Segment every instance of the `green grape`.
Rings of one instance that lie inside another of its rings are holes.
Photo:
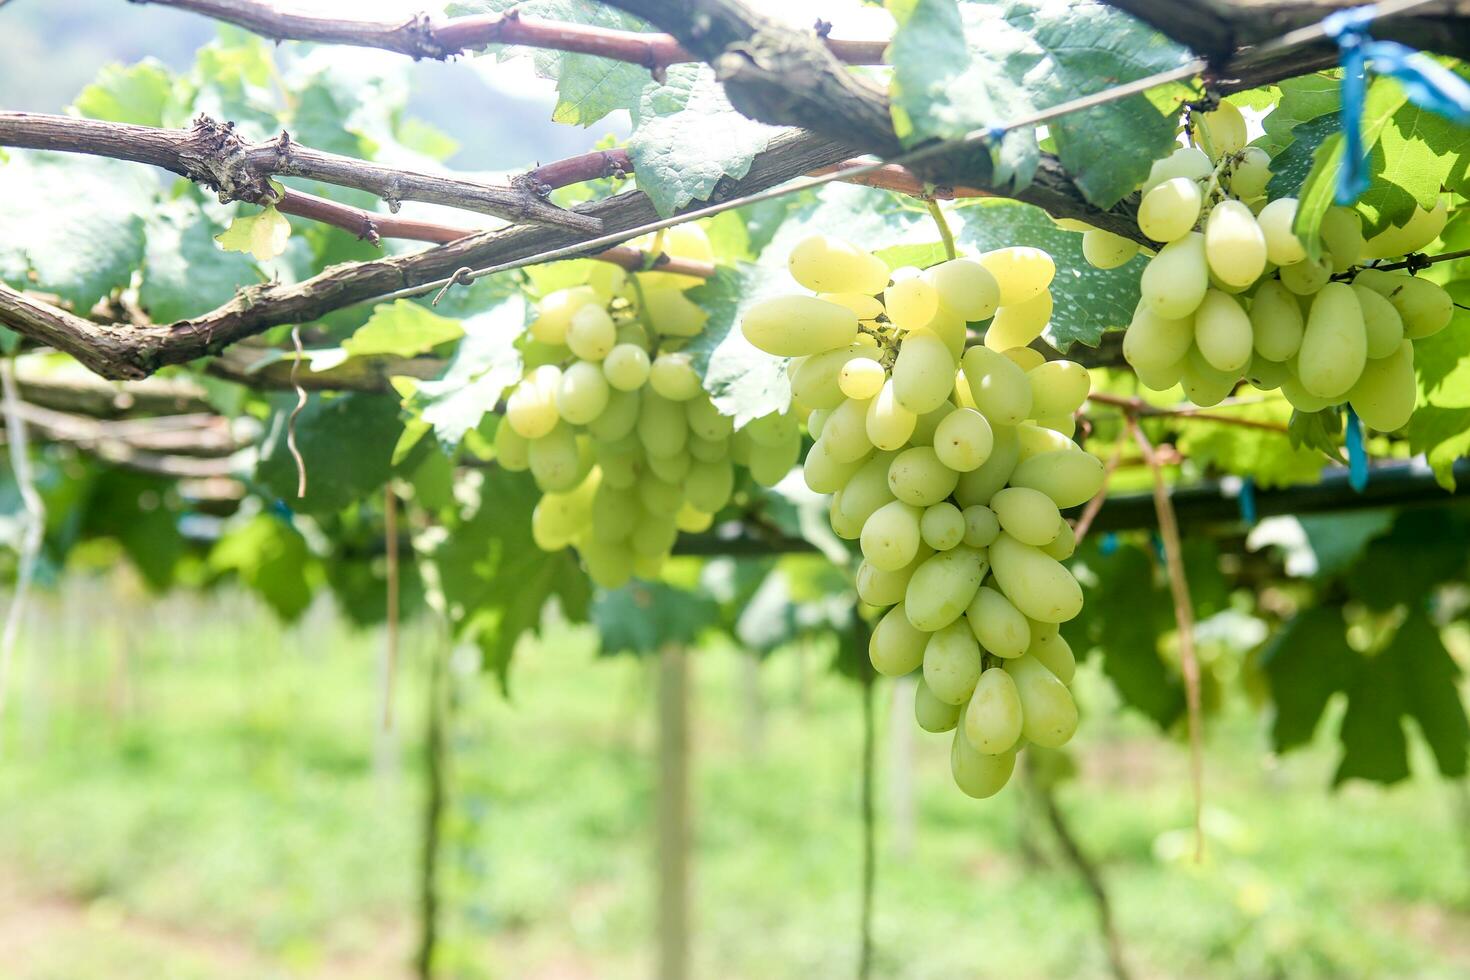
[[[1404,338],[1404,326],[1402,318],[1391,302],[1371,288],[1354,282],[1352,288],[1362,311],[1366,337],[1366,352],[1368,359],[1372,360],[1391,356],[1398,351],[1400,343]]]
[[[500,467],[511,472],[522,472],[529,468],[529,442],[504,420],[496,427],[494,444],[495,448],[495,458]]]
[[[638,451],[614,451],[599,445],[596,456],[597,464],[602,471],[604,483],[611,487],[625,489],[634,487],[642,464],[642,453]]]
[[[1003,531],[988,550],[997,583],[1007,599],[1026,617],[1042,622],[1062,622],[1072,619],[1080,612],[1083,600],[1080,587],[1067,568],[1035,547],[1021,543]]]
[[[1298,358],[1298,378],[1307,392],[1322,398],[1337,398],[1345,394],[1360,377],[1366,361],[1366,334],[1360,305],[1352,288],[1345,283],[1335,282],[1324,286],[1314,297],[1308,317]]]
[[[640,321],[634,320],[626,320],[617,326],[617,344],[630,344],[643,350],[647,350],[650,342],[649,334]]]
[[[655,580],[661,575],[662,569],[670,553],[655,551],[643,556],[637,553],[637,545],[632,548],[633,554],[633,576],[646,580]],[[673,538],[677,539],[678,524],[676,519],[672,524],[674,529]]]
[[[1027,374],[1047,361],[1045,355],[1034,349],[1027,347],[1014,347],[1001,352],[1006,357],[1011,360]]]
[[[1145,193],[1139,206],[1138,227],[1147,238],[1166,244],[1179,240],[1192,231],[1199,219],[1202,197],[1199,183],[1186,177],[1176,177],[1163,182]]]
[[[729,502],[734,486],[734,467],[728,459],[716,462],[695,462],[690,465],[684,484],[684,491],[687,501],[701,511],[711,514],[717,513]]]
[[[1367,362],[1360,377],[1347,394],[1348,400],[1365,425],[1383,432],[1393,432],[1407,424],[1414,410],[1417,394],[1417,384],[1413,365],[1414,351],[1411,341],[1402,340],[1396,352],[1388,357]]]
[[[1123,354],[1128,363],[1140,372],[1155,372],[1167,370],[1181,361],[1193,343],[1195,329],[1192,317],[1169,319],[1157,315],[1140,301],[1123,339]]]
[[[974,470],[961,474],[955,488],[955,497],[960,506],[988,505],[994,494],[1010,480],[1019,460],[1020,446],[1016,426],[993,426],[994,444],[991,454],[984,464]]]
[[[1279,198],[1268,203],[1256,217],[1256,222],[1264,237],[1266,244],[1268,261],[1277,266],[1286,266],[1300,262],[1306,258],[1306,250],[1294,230],[1298,202],[1296,198]]]
[[[674,515],[681,504],[676,504],[668,513],[654,513],[646,510],[630,537],[630,544],[635,560],[635,572],[638,557],[649,558],[668,554],[677,540],[678,530]]]
[[[805,360],[791,376],[792,395],[794,399],[811,409],[831,410],[837,407],[845,397],[840,386],[840,373],[849,360],[856,357],[878,362],[880,355],[876,349],[853,343],[840,348],[814,355]]]
[[[723,415],[707,396],[690,400],[686,404],[686,412],[689,428],[692,434],[706,440],[715,441],[727,439],[734,431],[734,420],[729,416]]]
[[[972,747],[982,753],[994,755],[1011,750],[1020,738],[1022,727],[1022,707],[1014,680],[1008,672],[1000,667],[991,667],[983,672],[979,678],[964,713],[964,734]]]
[[[1453,315],[1453,300],[1445,289],[1437,283],[1422,278],[1370,269],[1361,271],[1354,279],[1354,284],[1364,286],[1377,292],[1389,300],[1401,317],[1405,337],[1411,340],[1423,339],[1438,332],[1448,325]]]
[[[1135,365],[1135,373],[1141,383],[1148,389],[1161,392],[1168,390],[1181,382],[1185,365],[1187,358],[1182,358],[1177,363],[1154,367],[1139,367]]]
[[[1031,628],[1027,618],[1000,592],[988,586],[982,586],[976,593],[965,613],[967,623],[982,647],[993,655],[1004,658],[1018,657],[1025,653],[1032,641]]]
[[[903,568],[913,560],[919,549],[921,541],[920,526],[921,510],[917,507],[895,500],[875,510],[864,523],[860,539],[860,546],[864,558],[878,570],[895,571]]]
[[[1329,282],[1331,275],[1331,267],[1325,262],[1307,257],[1296,263],[1280,266],[1279,275],[1281,283],[1293,293],[1299,296],[1308,296],[1316,293]]]
[[[839,372],[838,386],[848,398],[863,401],[873,398],[883,387],[887,379],[887,373],[879,362],[863,358],[854,358],[847,361]]]
[[[857,316],[849,309],[814,297],[792,295],[767,299],[756,304],[746,311],[741,324],[743,334],[752,345],[769,354],[788,357],[818,354],[851,344],[858,332]]]
[[[897,677],[908,674],[920,667],[924,660],[926,646],[930,638],[929,634],[916,629],[909,623],[901,601],[881,617],[870,634],[869,654],[873,667],[880,675]]]
[[[634,432],[640,413],[641,398],[638,392],[613,390],[608,392],[607,401],[601,413],[586,425],[588,433],[601,442],[614,442],[627,436]]]
[[[934,434],[938,426],[948,415],[957,410],[956,403],[946,401],[932,411],[916,417],[914,428],[906,441],[912,445],[932,445]],[[962,388],[967,389],[966,385],[957,384],[956,393],[960,394]]]
[[[912,330],[924,327],[934,318],[938,311],[938,294],[936,288],[920,274],[918,269],[909,267],[894,271],[892,277],[893,281],[883,292],[883,303],[890,321],[901,330]]]
[[[1057,748],[1069,741],[1076,730],[1078,719],[1076,704],[1066,686],[1039,661],[1030,655],[1006,661],[1004,668],[1015,681],[1023,715],[1022,734],[1028,741],[1045,748]]]
[[[905,607],[911,623],[918,629],[935,631],[953,623],[963,614],[973,598],[989,566],[985,551],[960,546],[950,550],[939,552],[924,561],[915,571],[906,590]]]
[[[1242,151],[1248,140],[1247,125],[1241,112],[1233,103],[1220,102],[1215,110],[1199,114],[1195,118],[1197,131],[1203,138],[1207,151],[1213,159],[1217,161]]]
[[[814,440],[820,437],[826,421],[830,416],[830,411],[822,409],[813,409],[809,414],[806,423],[808,431]]]
[[[767,445],[752,441],[746,464],[753,479],[762,487],[773,487],[789,473],[799,458],[801,446],[800,435],[792,429],[785,442],[775,445]]]
[[[1289,377],[1289,369],[1286,363],[1267,360],[1258,352],[1253,358],[1246,371],[1246,379],[1257,389],[1267,391],[1279,388],[1284,380]]]
[[[1304,328],[1302,313],[1296,297],[1280,283],[1274,280],[1263,282],[1253,298],[1250,313],[1253,347],[1260,356],[1270,361],[1283,362],[1296,354],[1300,347]]]
[[[1032,395],[1030,382],[1024,370],[1011,359],[986,347],[976,346],[966,351],[963,360],[963,373],[975,408],[984,415],[993,426],[1013,426],[1029,416],[1032,408]]]
[[[965,527],[962,543],[968,546],[978,548],[988,547],[999,533],[999,523],[993,511],[987,505],[977,505],[966,506],[961,512]]]
[[[692,301],[680,289],[645,290],[643,297],[643,310],[654,331],[662,336],[679,337],[693,337],[701,333],[709,315]]]
[[[997,492],[992,499],[990,506],[996,516],[1003,531],[1023,544],[1041,547],[1055,540],[1063,523],[1059,510],[1050,497],[1039,491],[1023,487],[1008,487]]]
[[[818,439],[808,452],[803,468],[803,475],[808,488],[817,493],[833,493],[845,486],[866,460],[862,457],[851,460],[843,460],[834,455],[825,439]]]
[[[1041,546],[1041,550],[1050,557],[1058,561],[1064,561],[1071,557],[1075,551],[1076,541],[1075,530],[1069,522],[1062,520],[1057,536],[1050,542]]]
[[[916,685],[915,702],[915,719],[920,728],[931,733],[941,733],[955,729],[964,706],[947,704],[935,697],[921,678]]]
[[[658,395],[675,402],[687,401],[702,393],[701,382],[688,354],[663,352],[655,358],[650,368],[649,385]]]
[[[1026,652],[1027,656],[1034,659],[1044,666],[1064,684],[1070,684],[1075,674],[1076,662],[1074,654],[1070,646],[1053,624],[1045,624],[1053,627],[1050,631],[1036,634]]]
[[[793,249],[788,259],[788,268],[793,278],[801,285],[816,292],[858,293],[871,296],[882,292],[889,278],[887,266],[870,253],[842,240],[824,236],[812,236],[798,243]]]
[[[968,701],[983,670],[979,645],[963,623],[955,623],[934,631],[928,638],[922,660],[924,681],[935,697],[944,702],[959,705]]]
[[[994,446],[994,435],[988,420],[977,409],[961,408],[948,413],[934,431],[932,448],[940,463],[956,472],[968,472],[981,466],[990,456]]]
[[[937,292],[940,306],[966,321],[980,321],[992,317],[999,305],[1000,287],[993,275],[980,263],[970,259],[953,259],[930,268],[927,273]]]
[[[757,444],[767,446],[784,446],[792,435],[799,435],[796,418],[788,413],[772,413],[752,420],[744,430],[750,439]]]
[[[1207,362],[1197,348],[1192,348],[1184,361],[1180,382],[1189,401],[1200,407],[1213,406],[1225,399],[1233,390],[1238,378],[1237,374],[1219,371]]]
[[[846,516],[842,508],[842,502],[845,492],[845,488],[835,491],[832,495],[828,512],[829,525],[834,533],[843,540],[859,540],[863,523],[854,521]]]
[[[622,295],[627,285],[628,275],[627,271],[611,263],[599,262],[589,264],[588,279],[587,286],[592,289],[599,305],[606,307],[613,299]]]
[[[588,361],[576,361],[563,372],[556,396],[557,410],[563,419],[574,425],[585,425],[600,415],[607,405],[609,398],[609,388],[599,365]]]
[[[1147,178],[1140,188],[1144,194],[1168,180],[1179,177],[1187,178],[1193,181],[1204,180],[1210,176],[1214,168],[1208,156],[1201,150],[1195,147],[1180,147],[1164,158],[1154,162]]]
[[[597,305],[597,298],[594,290],[586,286],[577,286],[548,293],[536,306],[537,315],[529,327],[529,331],[534,339],[544,344],[555,345],[565,344],[572,317],[581,309],[589,304]]]
[[[1003,789],[1014,771],[1016,753],[1015,749],[997,754],[985,754],[974,748],[962,731],[956,731],[951,745],[951,774],[958,788],[968,796],[977,799],[989,798]]]
[[[618,343],[612,347],[602,363],[602,370],[609,384],[615,389],[621,391],[635,391],[642,387],[648,379],[650,371],[650,362],[647,354],[643,348],[635,344],[627,343]]]
[[[518,434],[529,440],[542,437],[549,433],[560,421],[555,399],[561,382],[561,370],[553,365],[543,365],[536,368],[520,382],[507,401],[505,418]]]
[[[1076,362],[1065,360],[1057,360],[1043,363],[1026,373],[1032,392],[1032,412],[1035,417],[1070,416],[1083,405],[1091,391],[1091,379],[1086,368]]]
[[[958,546],[964,538],[966,527],[964,518],[958,507],[946,501],[942,501],[926,508],[921,518],[921,538],[926,545],[938,551],[944,551]]]
[[[591,525],[594,538],[601,541],[622,541],[629,537],[635,524],[641,517],[641,502],[637,493],[626,489],[617,489],[602,481],[598,486],[591,503]]]
[[[1270,168],[1271,157],[1263,148],[1255,146],[1245,146],[1240,161],[1235,164],[1230,179],[1230,190],[1238,199],[1249,200],[1260,197],[1266,193],[1266,187],[1272,175]]]
[[[823,293],[818,298],[847,308],[853,311],[860,321],[873,321],[884,314],[884,307],[881,301],[872,296],[858,293]]]
[[[1019,445],[1018,462],[1023,462],[1035,456],[1050,452],[1057,452],[1075,449],[1075,445],[1069,437],[1028,420],[1015,427]]]
[[[648,513],[664,516],[670,515],[677,510],[684,500],[683,488],[679,484],[661,479],[655,474],[645,474],[638,482],[637,493],[644,508]]]
[[[1293,370],[1288,378],[1282,382],[1280,389],[1283,395],[1296,410],[1305,413],[1318,412],[1337,403],[1333,398],[1323,398],[1309,393],[1302,385],[1295,371],[1296,362],[1294,358],[1290,365]]]
[[[579,453],[574,431],[570,425],[559,423],[550,432],[529,442],[528,451],[529,467],[538,487],[545,493],[569,491],[581,480]]]
[[[534,542],[543,551],[554,552],[566,547],[586,528],[591,519],[590,504],[590,493],[583,488],[589,485],[595,489],[596,480],[585,480],[582,485],[568,493],[548,493],[542,496],[533,509],[531,528]]]
[[[1249,207],[1238,201],[1225,199],[1211,210],[1205,229],[1205,249],[1210,270],[1223,282],[1234,287],[1244,288],[1253,283],[1264,271],[1267,260],[1267,248],[1264,235]]]
[[[856,589],[861,600],[873,606],[889,606],[902,602],[913,573],[921,563],[935,552],[930,548],[922,544],[912,560],[902,568],[895,570],[881,570],[865,560],[861,561],[856,576]]]
[[[1180,319],[1192,315],[1203,299],[1209,283],[1203,234],[1192,231],[1163,247],[1144,269],[1140,283],[1142,297],[1149,310],[1158,316],[1170,319]]]
[[[926,507],[947,498],[956,486],[959,474],[942,463],[934,447],[911,447],[895,456],[888,471],[889,488],[897,499],[917,507]]]
[[[639,417],[636,426],[639,441],[650,456],[673,456],[682,452],[686,445],[689,431],[686,412],[681,404],[667,399],[650,390],[642,392]]]
[[[1239,372],[1249,363],[1254,345],[1254,334],[1249,316],[1236,300],[1227,293],[1209,289],[1195,314],[1195,340],[1200,353],[1211,366],[1223,372]]]
[[[926,329],[910,330],[904,338],[892,372],[894,396],[897,402],[909,411],[917,415],[932,411],[947,400],[953,388],[955,364],[948,347],[938,335]]]
[[[1026,246],[1012,246],[984,253],[975,260],[993,276],[999,288],[999,306],[1015,306],[1027,302],[1048,288],[1055,274],[1055,265],[1051,256],[1042,249]]]
[[[596,585],[606,589],[619,589],[631,579],[633,571],[633,557],[628,547],[621,542],[611,543],[595,541],[579,542],[578,549],[590,577]]]
[[[1084,232],[1082,238],[1082,250],[1085,260],[1095,267],[1104,270],[1115,269],[1127,263],[1139,250],[1138,243],[1118,235],[1099,229],[1091,228]]]
[[[1045,453],[1018,463],[1008,479],[1011,485],[1039,490],[1051,498],[1058,508],[1064,509],[1080,505],[1093,497],[1101,487],[1104,476],[1104,466],[1094,455],[1075,448]]]
[[[1432,210],[1427,211],[1417,206],[1406,223],[1400,226],[1390,226],[1366,241],[1361,258],[1365,260],[1380,259],[1404,255],[1421,250],[1439,237],[1445,226],[1448,218],[1447,198],[1441,194]]]
[[[686,443],[686,450],[692,459],[704,462],[713,462],[724,459],[729,458],[731,454],[729,437],[713,440],[705,439],[691,431]]]
[[[566,343],[574,355],[586,361],[602,361],[616,344],[616,327],[611,317],[601,305],[588,304],[577,310],[571,318],[566,334]]]
[[[867,433],[868,402],[849,398],[831,412],[823,427],[822,440],[829,452],[836,461],[845,463],[864,458],[870,455],[874,447]]]
[[[709,529],[713,523],[713,515],[702,512],[686,501],[681,507],[675,518],[675,523],[678,530],[687,533],[701,533]]]
[[[904,446],[914,432],[919,417],[905,407],[898,401],[893,380],[888,379],[874,398],[868,403],[865,421],[865,427],[868,440],[880,450],[895,450]]]
[[[1003,352],[1013,348],[1024,347],[1041,335],[1050,319],[1053,309],[1053,298],[1049,290],[1045,290],[1023,303],[1012,306],[1004,306],[999,309],[985,332],[985,345],[993,351]]]
[[[888,483],[888,471],[895,454],[881,451],[865,461],[843,488],[843,499],[842,508],[846,517],[852,521],[864,522],[877,509],[895,499]]]
[[[1323,216],[1320,226],[1320,234],[1331,261],[1333,273],[1341,273],[1356,265],[1365,247],[1361,223],[1357,213],[1345,207],[1330,207]]]

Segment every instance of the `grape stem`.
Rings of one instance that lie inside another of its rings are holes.
[[[1138,423],[1135,415],[1128,412],[1125,416],[1125,424],[1151,470],[1153,481],[1153,495],[1178,630],[1180,659],[1185,684],[1194,809],[1195,861],[1203,861],[1204,842],[1202,824],[1203,786],[1200,680],[1200,669],[1194,645],[1194,615],[1184,563],[1178,522],[1162,467],[1149,440]]]
[[[940,204],[935,198],[926,198],[927,209],[937,226],[948,260],[954,260],[957,256],[954,235]]]
[[[1136,397],[1131,398],[1099,392],[1089,394],[1089,401],[1119,408],[1130,418],[1145,417],[1177,417],[1207,421],[1285,434],[1289,427],[1280,423],[1253,419],[1241,418],[1188,406],[1163,407],[1151,405]]]
[[[1351,280],[1359,272],[1370,268],[1376,271],[1388,271],[1408,270],[1416,272],[1435,264],[1446,261],[1452,261],[1470,257],[1470,248],[1432,255],[1426,255],[1422,253],[1409,253],[1403,260],[1388,264],[1355,267],[1332,277],[1334,281]]]

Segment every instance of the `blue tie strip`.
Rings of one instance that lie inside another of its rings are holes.
[[[1257,518],[1256,486],[1252,477],[1245,477],[1242,483],[1238,500],[1242,521],[1248,526],[1255,526]]]
[[[1349,404],[1347,411],[1345,442],[1348,454],[1349,484],[1357,493],[1362,493],[1368,484],[1369,470],[1368,456],[1365,448],[1362,422]]]

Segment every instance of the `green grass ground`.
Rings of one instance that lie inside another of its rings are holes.
[[[149,602],[117,585],[77,583],[36,606],[9,696],[0,762],[0,976],[17,980],[113,978],[406,977],[415,938],[423,782],[424,677],[432,631],[410,630],[396,687],[397,727],[386,736],[377,724],[381,637],[348,629],[323,607],[289,630],[238,595]],[[1109,887],[1128,962],[1138,977],[1461,977],[1470,975],[1470,893],[1464,805],[1455,788],[1423,775],[1398,787],[1327,790],[1334,762],[1330,745],[1278,760],[1266,754],[1260,720],[1240,708],[1211,726],[1206,754],[1208,860],[1191,862],[1186,752],[1113,708],[1105,684],[1084,671],[1078,779],[1059,789],[1060,804]],[[555,628],[519,652],[510,703],[484,677],[459,677],[450,766],[455,789],[443,868],[445,976],[526,978],[643,977],[652,973],[655,700],[653,664],[596,656],[586,630]],[[858,688],[824,670],[826,653],[782,651],[758,669],[761,717],[755,721],[742,655],[716,645],[693,655],[694,966],[700,978],[852,977],[857,947],[861,717]],[[911,754],[892,742],[891,683],[878,688],[879,842],[875,977],[1106,977],[1094,906],[1027,795],[1014,786],[992,802],[970,802],[949,785],[945,743],[917,732]],[[892,776],[911,757],[916,812],[911,850],[904,852]]]

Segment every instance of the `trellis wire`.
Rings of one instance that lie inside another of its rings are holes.
[[[1210,70],[1209,60],[1196,57],[1183,65],[1020,116],[1007,122],[978,128],[953,139],[931,143],[895,156],[818,175],[798,178],[782,185],[645,224],[507,262],[476,269],[467,266],[444,278],[390,292],[361,302],[379,302],[418,296],[438,290],[440,295],[455,284],[467,284],[484,277],[556,260],[581,257],[589,250],[614,245],[639,236],[831,183],[869,174],[891,165],[905,165],[987,141],[997,141],[1013,130],[1044,124],[1062,116],[1115,102],[1165,84],[1187,80]],[[1254,49],[1257,55],[1302,45],[1328,37],[1322,22],[1291,31]],[[1400,15],[1440,1],[1434,0],[1388,0],[1375,6],[1375,20]]]

